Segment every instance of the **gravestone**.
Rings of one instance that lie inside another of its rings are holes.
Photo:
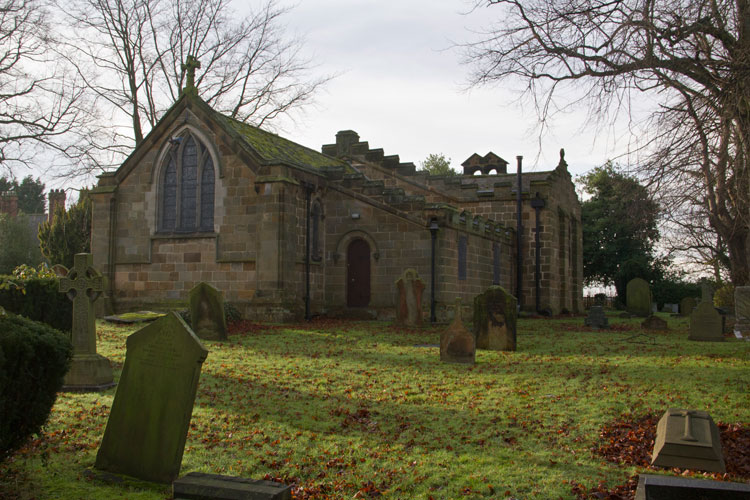
[[[208,353],[190,328],[176,313],[172,312],[129,336],[126,342],[126,358],[95,465],[98,469],[128,475],[148,481],[170,483],[178,476],[202,364]]]
[[[608,319],[605,314],[603,306],[599,305],[595,305],[590,308],[587,316],[584,322],[585,326],[588,326],[595,329],[609,329]]]
[[[199,338],[207,340],[227,340],[227,326],[226,322],[223,297],[220,291],[205,282],[200,282],[189,291],[189,299],[190,317],[193,331]]]
[[[698,341],[723,341],[723,319],[721,315],[714,307],[710,286],[704,283],[702,287],[702,299],[690,315],[689,340]]]
[[[499,286],[491,286],[483,293],[474,298],[473,328],[476,341],[476,348],[492,350],[516,351],[516,325],[517,303],[516,298]]]
[[[454,319],[445,331],[441,334],[440,351],[440,357],[441,361],[459,363],[474,364],[476,347],[474,335],[464,327],[461,316],[461,299],[457,299],[456,302]]]
[[[750,500],[750,484],[702,479],[691,479],[680,477],[640,474],[634,500]]]
[[[667,321],[654,315],[652,315],[647,318],[641,323],[641,327],[646,330],[668,330],[668,325]]]
[[[680,302],[679,309],[680,315],[684,316],[689,317],[695,308],[697,304],[695,298],[691,297],[684,297]]]
[[[281,483],[264,480],[253,480],[244,478],[193,472],[173,482],[173,500],[237,500],[241,499],[262,500],[291,500],[291,493],[292,487]]]
[[[739,286],[735,288],[734,296],[735,300],[735,323],[734,330],[739,332],[742,336],[746,336],[750,335],[750,286]]]
[[[724,473],[725,469],[718,429],[709,414],[704,411],[676,409],[668,409],[658,422],[654,447],[651,464],[664,467],[674,467]]]
[[[397,315],[396,320],[397,324],[414,327],[422,325],[423,318],[422,307],[422,294],[425,286],[415,269],[409,268],[404,271],[402,275],[396,282],[398,293]]]
[[[652,307],[651,294],[649,286],[647,282],[640,278],[634,278],[627,283],[626,290],[626,297],[627,311],[635,316],[648,317],[651,313]]]
[[[64,276],[59,278],[59,291],[65,293],[73,303],[71,339],[74,349],[71,366],[64,379],[63,390],[78,391],[95,391],[107,389],[115,385],[112,369],[108,359],[98,354],[96,350],[96,328],[93,304],[104,289],[103,276],[93,268],[93,255],[86,253],[79,253],[74,256],[74,265]]]

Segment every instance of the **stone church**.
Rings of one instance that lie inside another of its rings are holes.
[[[393,318],[397,301],[396,281],[406,268],[415,268],[425,285],[422,303],[426,319],[445,320],[457,296],[467,305],[489,285],[498,284],[519,297],[523,310],[553,313],[582,311],[582,237],[579,203],[564,158],[550,171],[523,174],[521,184],[522,232],[517,234],[517,174],[507,172],[507,162],[495,154],[473,155],[464,162],[462,176],[431,176],[362,140],[355,131],[342,131],[320,152],[220,114],[201,100],[190,86],[116,172],[102,174],[93,192],[92,251],[96,267],[108,278],[104,306],[111,312],[185,308],[189,290],[200,281],[213,285],[248,318],[281,321],[324,315]]]

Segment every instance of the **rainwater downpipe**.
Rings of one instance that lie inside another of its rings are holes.
[[[311,319],[310,312],[310,247],[311,243],[310,238],[311,199],[312,186],[306,183],[303,183],[306,193],[306,232],[305,255],[305,320],[309,321]]]
[[[439,228],[437,219],[433,218],[430,223],[429,229],[431,234],[431,294],[430,317],[430,323],[436,323],[436,298],[435,294],[436,282],[436,241]]]
[[[540,197],[538,192],[537,192],[534,199],[531,200],[531,205],[535,212],[535,304],[536,312],[540,314],[540,287],[541,265],[540,225],[540,211],[545,205],[545,201]]]
[[[517,234],[517,279],[516,294],[518,311],[522,310],[522,278],[523,274],[522,237],[523,233],[522,218],[522,162],[523,156],[517,156]]]

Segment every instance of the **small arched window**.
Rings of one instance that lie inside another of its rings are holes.
[[[166,165],[163,170],[160,189],[161,204],[158,228],[160,232],[213,232],[215,172],[212,158],[206,146],[189,132],[185,132],[183,135],[170,139],[169,149],[164,161]]]

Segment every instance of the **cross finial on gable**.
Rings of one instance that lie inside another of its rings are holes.
[[[192,55],[188,55],[185,62],[181,65],[182,70],[187,72],[186,81],[186,85],[182,92],[191,92],[196,93],[197,91],[195,84],[195,70],[201,67],[200,63],[196,57]]]

